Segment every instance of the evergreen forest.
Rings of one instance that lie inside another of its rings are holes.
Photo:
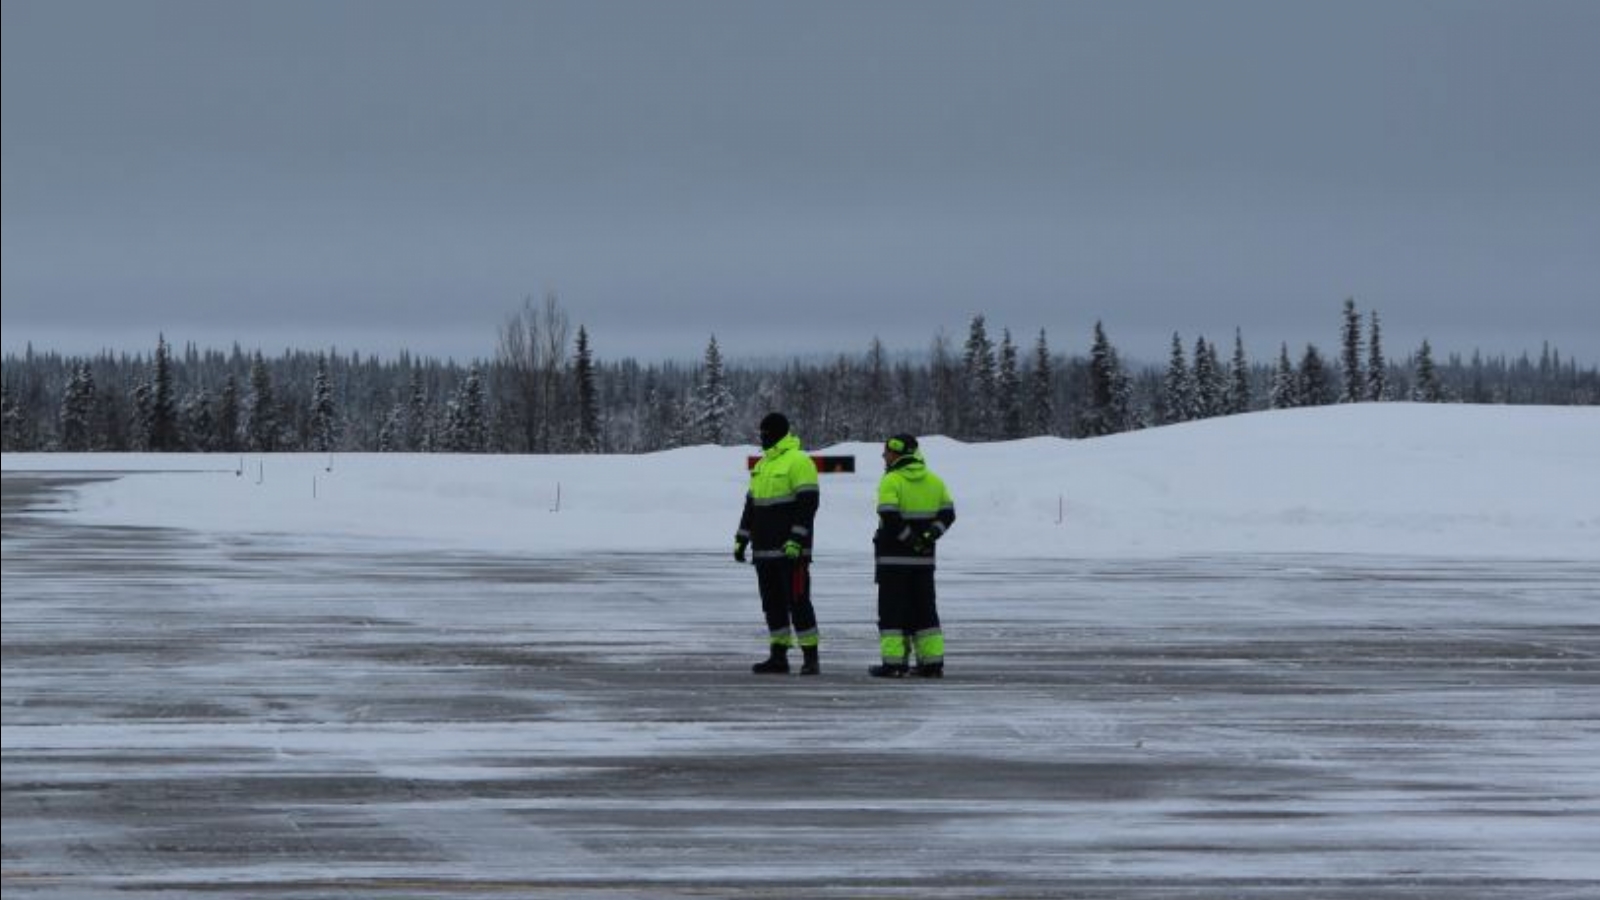
[[[1044,330],[1018,335],[975,314],[963,339],[931,334],[925,354],[890,354],[879,340],[829,358],[747,363],[728,362],[714,334],[695,364],[603,358],[594,337],[551,296],[527,301],[500,326],[492,358],[464,363],[401,354],[395,358],[294,350],[272,357],[239,348],[174,347],[160,334],[148,353],[70,357],[31,348],[3,359],[3,451],[637,453],[689,445],[754,443],[754,425],[767,410],[785,411],[809,446],[882,439],[888,433],[942,434],[972,442],[1046,435],[1089,437],[1258,410],[1352,402],[1395,401],[1600,405],[1600,369],[1580,366],[1547,344],[1536,357],[1437,357],[1428,342],[1394,355],[1384,346],[1380,316],[1346,301],[1327,355],[1314,341],[1263,360],[1248,359],[1238,330],[1222,339],[1174,334],[1164,364],[1129,365],[1101,324],[1076,339],[1082,350],[1056,348]]]

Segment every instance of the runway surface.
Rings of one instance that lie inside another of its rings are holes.
[[[875,616],[868,559],[819,560],[814,587],[825,639],[822,677],[753,677],[764,639],[752,572],[723,557],[628,554],[536,559],[406,551],[383,543],[78,526],[61,518],[73,477],[6,474],[3,512],[3,889],[9,897],[610,897],[1583,898],[1600,897],[1600,563],[1320,556],[1000,561],[941,560],[940,585],[951,673],[943,682],[870,680]]]

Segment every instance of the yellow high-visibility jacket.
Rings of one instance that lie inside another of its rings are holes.
[[[955,522],[954,502],[944,482],[927,467],[919,450],[898,459],[881,479],[878,488],[877,507],[879,526],[874,538],[875,563],[879,566],[918,566],[933,567],[935,563],[935,543]],[[923,535],[924,550],[914,549]]]
[[[817,469],[813,460],[802,448],[799,437],[791,433],[763,452],[763,456],[752,469],[737,536],[750,541],[756,563],[786,558],[782,547],[791,539],[802,545],[804,557],[810,557],[813,543],[813,527],[820,500]]]

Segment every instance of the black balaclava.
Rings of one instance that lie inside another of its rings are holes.
[[[772,412],[762,419],[759,426],[759,433],[762,449],[769,449],[790,432],[790,426],[788,420],[782,413]]]

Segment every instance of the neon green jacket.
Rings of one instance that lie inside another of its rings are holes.
[[[816,464],[803,449],[799,438],[791,432],[766,451],[750,472],[750,484],[736,537],[751,541],[755,563],[784,559],[783,545],[793,539],[802,545],[804,557],[810,557],[813,540],[812,531],[820,497]]]
[[[935,563],[935,543],[955,522],[954,502],[944,482],[928,469],[920,450],[899,459],[881,478],[878,489],[879,526],[874,538],[875,563],[880,566],[918,566],[933,567]],[[918,537],[928,535],[924,552],[912,548]]]

